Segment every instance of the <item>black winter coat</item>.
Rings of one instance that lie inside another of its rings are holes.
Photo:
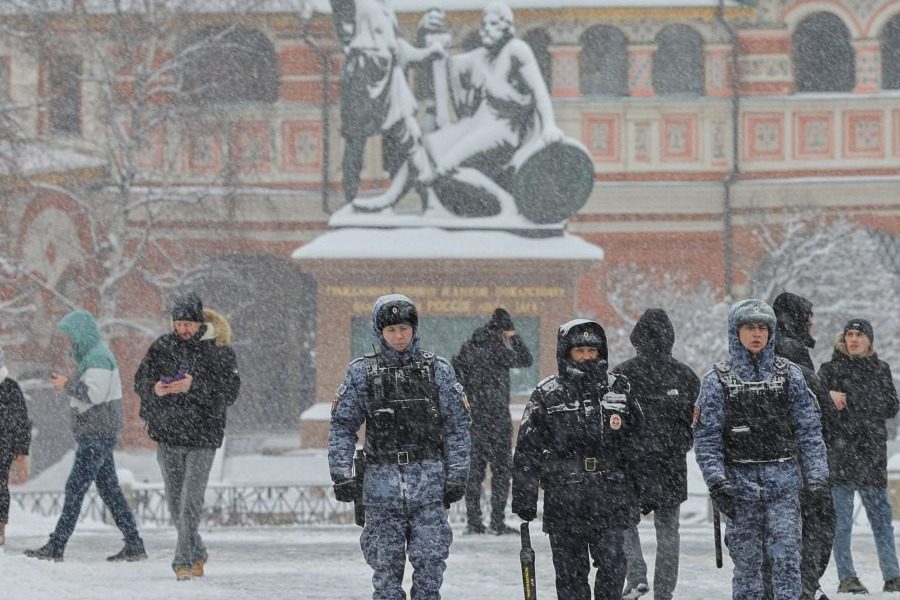
[[[0,381],[0,456],[28,455],[29,451],[31,438],[31,423],[27,414],[27,410],[23,394],[17,382],[7,377]]]
[[[499,331],[489,326],[482,326],[475,330],[471,338],[464,343],[452,361],[458,379],[465,389],[470,405],[473,435],[485,438],[493,438],[498,431],[511,431],[510,402],[510,369],[531,367],[533,356],[519,335],[511,337],[509,348],[504,344]],[[503,439],[509,440],[508,432]]]
[[[219,448],[222,442],[226,423],[226,410],[238,397],[240,382],[235,355],[222,331],[229,331],[223,318],[214,313],[222,322],[204,325],[195,337],[184,341],[174,332],[161,336],[150,347],[135,376],[135,390],[141,398],[140,417],[147,422],[149,436],[157,442],[168,445],[198,448]],[[155,394],[154,386],[163,377],[175,376],[179,371],[192,374],[193,380],[190,390],[184,394],[172,394],[160,397]],[[212,312],[207,309],[203,312],[209,324]]]
[[[832,483],[854,487],[876,487],[885,488],[887,484],[886,420],[894,417],[898,412],[900,405],[889,365],[879,359],[874,351],[865,357],[852,357],[847,354],[843,341],[838,341],[831,360],[820,367],[819,375],[828,390],[843,392],[847,394],[847,408],[832,414],[825,413],[827,433],[825,437]]]
[[[545,379],[537,387],[527,404],[515,449],[512,494],[512,508],[515,513],[536,506],[539,486],[544,489],[543,530],[548,533],[563,533],[571,531],[592,531],[609,528],[621,529],[636,521],[637,515],[635,509],[641,489],[636,459],[639,451],[635,443],[640,430],[640,409],[629,397],[614,407],[603,401],[607,390],[606,386],[589,389],[569,379],[557,376]],[[589,470],[584,457],[596,457],[596,468]]]
[[[692,446],[692,413],[700,388],[700,380],[691,368],[671,356],[674,339],[674,330],[666,313],[660,309],[649,309],[642,316],[632,331],[631,342],[637,351],[637,356],[622,363],[613,369],[613,373],[620,373],[626,376],[631,386],[630,396],[638,403],[643,411],[644,428],[638,442],[642,476],[648,480],[640,502],[644,509],[677,505],[687,500],[687,468],[686,455]]]

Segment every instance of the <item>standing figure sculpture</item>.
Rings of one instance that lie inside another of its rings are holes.
[[[330,0],[338,35],[346,56],[341,77],[341,132],[345,145],[342,168],[342,183],[346,200],[360,210],[379,210],[395,203],[418,180],[430,180],[431,170],[421,144],[421,131],[416,118],[416,101],[404,74],[406,65],[445,53],[441,47],[416,48],[398,36],[396,16],[385,0]],[[357,199],[366,141],[370,136],[383,135],[384,165],[393,180],[391,188],[382,196],[369,199]],[[442,19],[442,13],[429,13],[436,19]]]

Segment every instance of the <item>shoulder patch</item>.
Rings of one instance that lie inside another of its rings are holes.
[[[341,384],[337,389],[335,393],[333,401],[331,407],[331,414],[333,415],[339,405],[343,395],[346,391],[348,387],[344,384]]]
[[[539,381],[536,387],[543,390],[549,390],[554,389],[558,385],[557,382],[556,376],[549,376]]]

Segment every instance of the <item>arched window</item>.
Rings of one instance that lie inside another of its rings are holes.
[[[687,25],[675,24],[666,27],[656,35],[656,48],[653,59],[652,77],[654,90],[657,95],[705,95],[705,60],[703,39],[697,31]]]
[[[855,58],[848,29],[838,17],[830,13],[820,12],[809,16],[799,24],[793,35],[793,50],[795,89],[799,92],[850,92],[855,86]]]
[[[183,41],[179,52],[183,54],[182,79],[182,89],[188,101],[200,104],[207,103],[276,102],[278,95],[278,66],[274,47],[270,40],[260,31],[243,27],[208,27],[190,33]]]
[[[900,89],[900,13],[890,20],[881,35],[882,63],[882,88],[896,90]]]
[[[552,42],[550,35],[542,28],[537,28],[528,31],[523,38],[533,51],[543,78],[547,86],[548,90],[552,90],[552,57],[549,49]]]
[[[620,30],[609,26],[595,26],[585,31],[580,38],[581,52],[579,60],[580,82],[580,90],[583,95],[597,95],[624,96],[628,94],[628,70],[627,39]]]

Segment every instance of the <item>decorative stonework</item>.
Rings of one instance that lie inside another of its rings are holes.
[[[551,47],[552,64],[552,96],[557,97],[580,97],[579,73],[580,75],[579,63],[580,47]]]
[[[272,159],[270,125],[265,121],[245,121],[235,125],[232,132],[232,156],[235,164],[241,172],[257,172],[269,170]]]
[[[746,113],[744,117],[744,134],[743,161],[779,161],[784,160],[785,151],[784,142],[784,115],[780,113]]]
[[[322,155],[322,135],[320,123],[311,121],[285,121],[282,126],[283,161],[285,170],[304,172],[311,172],[318,171],[321,165]]]
[[[628,50],[628,84],[629,92],[632,97],[645,97],[654,95],[654,91],[652,85],[652,69],[654,48],[642,46],[638,47],[631,46]]]
[[[712,131],[711,138],[711,157],[713,166],[720,167],[726,166],[728,156],[726,148],[726,141],[728,137],[727,133],[728,129],[725,121],[717,119],[712,122],[711,127]]]
[[[221,134],[215,131],[203,130],[189,130],[184,133],[187,137],[186,150],[186,167],[188,171],[197,173],[218,171],[223,163],[223,143]]]
[[[833,114],[829,112],[822,112],[818,113],[794,113],[794,159],[799,160],[830,158],[834,158],[834,131]]]
[[[790,57],[786,55],[758,55],[754,56],[744,56],[739,59],[741,67],[741,71],[742,79],[747,82],[755,82],[759,81],[768,82],[773,82],[790,81],[792,78],[792,65]]]
[[[731,95],[730,84],[730,70],[731,48],[727,46],[706,46],[706,52],[705,68],[706,92],[706,96],[719,97]]]
[[[634,123],[634,136],[633,157],[635,162],[642,163],[649,163],[652,159],[652,141],[652,124],[647,121],[639,121]]]
[[[881,91],[881,46],[879,40],[857,40],[852,43],[856,57],[856,86],[853,92],[860,93],[869,93]]]
[[[584,142],[595,162],[617,162],[621,160],[621,117],[617,114],[588,114],[583,115]]]
[[[843,154],[844,158],[884,158],[884,116],[882,112],[854,112],[848,111],[843,114],[843,136],[844,140]]]
[[[662,117],[661,161],[666,162],[679,162],[696,161],[698,157],[697,138],[697,120],[695,115],[667,115]]]

